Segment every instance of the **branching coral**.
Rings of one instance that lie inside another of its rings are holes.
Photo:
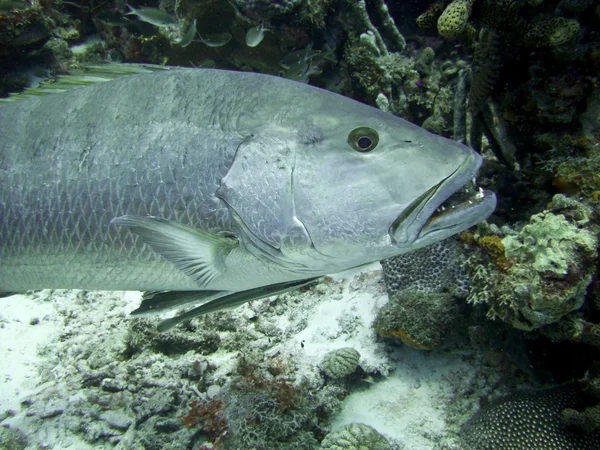
[[[255,448],[264,448],[267,443],[270,450],[315,448],[318,444],[315,435],[323,424],[319,422],[325,417],[325,413],[315,415],[315,411],[324,411],[326,398],[330,393],[323,390],[307,393],[308,385],[303,382],[293,384],[286,379],[273,377],[248,361],[242,360],[240,368],[241,374],[225,391],[222,397],[224,405],[223,409],[230,433],[224,447],[228,449]]]
[[[345,49],[344,60],[349,75],[353,81],[357,82],[359,89],[364,90],[369,101],[375,103],[380,109],[400,115],[414,122],[422,123],[427,116],[433,115],[442,116],[450,113],[450,106],[443,110],[450,102],[444,102],[452,96],[449,87],[440,87],[440,78],[443,74],[436,72],[433,59],[435,55],[432,49],[423,51],[417,61],[407,55],[405,40],[395,24],[385,3],[381,0],[376,0],[375,5],[376,20],[372,21],[364,1],[351,2],[354,21],[365,30],[357,38],[352,36]],[[379,28],[374,25],[378,20],[382,24]],[[412,109],[416,112],[417,117],[411,117]]]
[[[399,31],[390,14],[387,6],[383,0],[376,0],[377,11],[379,13],[383,28],[395,48],[399,51],[405,50],[406,45],[405,39]],[[377,28],[373,24],[368,13],[365,0],[360,0],[353,3],[355,12],[360,21],[367,30],[374,36],[378,51],[381,55],[386,56],[389,54],[389,50]]]
[[[218,449],[222,446],[227,436],[228,427],[224,414],[222,410],[223,402],[219,400],[213,400],[205,403],[194,400],[189,404],[189,411],[186,415],[179,418],[185,427],[190,428],[201,425],[202,430],[209,438],[213,445],[212,449]]]
[[[523,141],[525,132],[519,136],[513,130],[524,127],[523,123],[517,123],[512,97],[525,94],[529,100],[523,104],[521,114],[532,119],[539,115],[543,117],[559,117],[562,123],[572,123],[576,112],[584,97],[575,90],[569,92],[561,88],[568,84],[568,79],[562,77],[555,82],[539,86],[534,85],[536,78],[531,76],[526,93],[510,93],[512,88],[508,82],[503,89],[496,89],[499,79],[507,77],[506,70],[517,57],[531,65],[531,70],[537,65],[545,68],[545,59],[577,61],[585,64],[583,47],[578,45],[585,33],[576,19],[557,15],[570,8],[560,8],[555,11],[553,7],[533,1],[529,7],[523,0],[455,0],[447,4],[443,2],[436,2],[416,20],[420,27],[430,27],[438,14],[437,27],[439,35],[445,38],[458,38],[474,51],[471,78],[471,88],[468,95],[470,122],[469,139],[465,140],[467,120],[460,107],[455,107],[455,134],[461,142],[466,142],[480,152],[485,144],[489,144],[497,158],[513,169],[520,169],[515,158],[518,139]],[[459,80],[457,91],[457,106],[464,90]],[[531,53],[531,48],[542,49],[538,54]],[[571,115],[556,114],[557,110]],[[517,79],[520,75],[512,74],[512,79]],[[583,79],[580,75],[574,79]]]

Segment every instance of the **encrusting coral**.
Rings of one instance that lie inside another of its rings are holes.
[[[387,338],[396,338],[406,345],[416,349],[430,350],[442,345],[444,336],[451,328],[458,316],[457,298],[467,298],[469,279],[464,266],[466,258],[463,252],[463,244],[455,238],[450,238],[427,247],[396,257],[381,261],[384,279],[390,300],[380,310],[374,323],[374,328],[380,336]]]
[[[583,305],[587,287],[591,281],[595,270],[597,238],[593,233],[573,220],[567,220],[566,215],[572,217],[574,213],[567,209],[559,212],[565,205],[559,196],[549,210],[532,216],[530,222],[517,231],[503,228],[504,236],[501,240],[506,260],[505,264],[499,247],[490,255],[495,264],[486,264],[484,260],[475,257],[469,260],[467,267],[472,277],[468,301],[474,304],[487,305],[489,318],[499,318],[522,330],[533,330],[558,321],[567,314],[578,309]],[[498,238],[486,238],[497,243]]]
[[[458,316],[458,309],[456,300],[451,294],[440,292],[418,292],[410,290],[394,293],[387,304],[381,308],[374,323],[374,327],[380,336],[390,338],[398,338],[406,345],[413,348],[423,350],[429,350],[441,346],[443,336],[451,328]]]

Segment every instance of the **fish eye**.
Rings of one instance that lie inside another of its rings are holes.
[[[359,152],[369,152],[373,150],[377,147],[379,141],[379,137],[377,132],[373,129],[368,127],[360,127],[351,131],[348,136],[348,143],[351,148]]]

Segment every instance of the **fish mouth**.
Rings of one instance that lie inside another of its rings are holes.
[[[428,245],[456,234],[482,221],[491,215],[496,206],[496,198],[494,193],[477,186],[475,176],[482,162],[481,156],[474,151],[453,173],[431,188],[410,204],[401,215],[396,218],[390,229],[390,234],[395,245],[403,247],[408,245],[412,248]]]

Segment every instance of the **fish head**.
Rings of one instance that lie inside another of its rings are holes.
[[[496,200],[493,193],[476,188],[473,180],[482,162],[481,156],[468,147],[436,135],[393,115],[333,93],[285,79],[261,76],[259,81],[268,83],[270,95],[263,98],[260,89],[254,89],[248,112],[240,115],[235,123],[241,140],[233,163],[216,194],[228,205],[241,228],[240,238],[256,256],[303,274],[329,273],[398,255],[436,242],[458,233],[488,217],[494,211]]]
[[[340,96],[323,92],[324,98],[312,104],[312,109],[294,118],[298,148],[293,176],[293,193],[295,214],[305,228],[315,249],[327,256],[348,261],[355,259],[358,264],[378,260],[429,245],[460,232],[488,217],[495,210],[496,200],[494,193],[476,188],[473,180],[482,162],[481,156],[470,148],[427,131],[396,116]]]

